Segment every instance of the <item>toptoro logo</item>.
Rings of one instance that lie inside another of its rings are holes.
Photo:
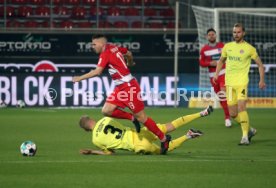
[[[178,48],[179,52],[194,52],[198,51],[199,47],[199,43],[195,41],[196,42],[183,42],[179,41],[178,44]],[[166,52],[173,52],[175,47],[175,43],[172,39],[168,38],[166,38],[166,34],[163,38],[163,39],[167,46]]]
[[[37,36],[30,34],[26,34],[28,35],[23,35],[22,40],[10,41],[0,41],[0,51],[12,52],[17,51],[21,51],[25,52],[32,51],[47,51],[51,49],[51,43],[47,41],[42,41],[44,40],[42,36]]]
[[[51,49],[51,43],[49,42],[31,42],[13,41],[0,41],[0,51],[25,51],[42,50],[47,50]]]
[[[127,48],[132,51],[139,51],[141,47],[140,42],[116,42],[114,43],[108,43],[110,44],[114,44],[118,46],[121,46]],[[78,47],[77,51],[80,52],[92,52],[92,43],[90,42],[77,42]]]

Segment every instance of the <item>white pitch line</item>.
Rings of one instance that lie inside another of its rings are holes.
[[[47,109],[33,108],[27,108],[23,109],[26,111],[39,112],[50,112],[48,113],[58,112],[55,110],[51,109]]]
[[[276,160],[253,160],[255,159],[249,160],[236,159],[226,160],[220,160],[202,159],[198,160],[188,159],[181,159],[173,160],[175,159],[162,160],[158,159],[158,160],[119,160],[95,160],[92,158],[91,157],[91,161],[50,161],[0,161],[0,163],[4,164],[7,163],[13,164],[28,163],[112,163],[116,162],[116,163],[120,162],[125,163],[125,162],[138,163],[165,162],[276,162]]]

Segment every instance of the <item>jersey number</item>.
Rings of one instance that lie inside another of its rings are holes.
[[[112,134],[115,134],[117,131],[118,133],[115,138],[118,139],[120,139],[122,136],[123,131],[121,129],[113,127],[112,125],[107,125],[106,127],[105,125],[104,132],[106,134],[108,134],[108,130],[110,129]]]
[[[117,58],[120,59],[121,62],[125,68],[127,68],[124,58],[121,52],[117,52],[116,55]]]

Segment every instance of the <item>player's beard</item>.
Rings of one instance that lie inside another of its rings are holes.
[[[210,38],[209,43],[211,44],[215,44],[216,43],[216,39],[212,39],[212,41]]]
[[[238,43],[242,41],[243,39],[243,37],[233,37],[236,43]]]
[[[97,50],[93,48],[92,51],[93,49],[94,53],[99,54],[99,52],[95,51]]]

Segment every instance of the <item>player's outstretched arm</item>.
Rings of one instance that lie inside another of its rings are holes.
[[[258,57],[255,61],[255,62],[258,66],[259,72],[260,77],[259,86],[260,89],[264,89],[266,87],[265,80],[264,75],[265,77],[265,73],[263,64],[260,58]]]
[[[86,149],[81,149],[80,152],[80,154],[87,155],[110,155],[114,154],[114,151],[107,150],[107,151],[98,150]]]
[[[103,67],[99,67],[99,65],[95,70],[91,70],[90,72],[85,74],[81,76],[75,76],[72,78],[72,82],[78,82],[82,80],[90,78],[101,75],[102,71],[103,73],[104,68]]]

